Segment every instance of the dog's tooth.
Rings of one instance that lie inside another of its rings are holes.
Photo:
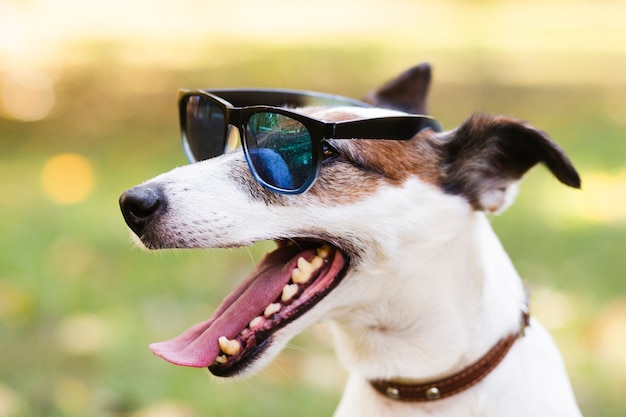
[[[328,252],[324,253],[322,250],[322,256],[314,256],[309,263],[309,261],[302,257],[298,258],[297,262],[297,266],[292,272],[291,278],[293,282],[297,284],[301,284],[305,283],[309,281],[314,271],[321,267],[324,261],[324,256],[328,256]]]
[[[283,288],[281,296],[281,301],[286,302],[293,298],[293,297],[298,291],[298,284],[288,284],[283,287]]]
[[[263,317],[259,316],[257,316],[250,321],[249,326],[250,329],[253,329],[260,326],[264,320]]]
[[[327,258],[330,252],[330,246],[325,244],[318,248],[317,249],[317,255],[322,258],[325,259]]]
[[[304,272],[298,268],[296,268],[292,271],[291,276],[291,278],[294,283],[298,284],[302,284],[308,282],[311,277],[311,272]]]
[[[219,346],[222,352],[228,355],[234,355],[238,353],[241,347],[241,346],[238,340],[229,340],[226,336],[221,336],[218,340]]]
[[[226,356],[227,355],[220,355],[215,358],[214,363],[219,364],[223,364],[227,362],[228,360]]]
[[[299,257],[297,261],[297,265],[298,269],[304,273],[309,273],[309,274],[315,270],[315,268],[303,257]]]
[[[272,303],[267,306],[264,312],[264,316],[267,318],[271,317],[274,314],[281,310],[281,304],[279,303]]]
[[[311,259],[310,264],[314,267],[312,268],[317,269],[319,268],[323,265],[324,259],[324,258],[319,256],[315,256]]]

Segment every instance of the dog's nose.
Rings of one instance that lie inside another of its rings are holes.
[[[141,185],[125,191],[120,197],[119,202],[124,219],[133,232],[140,237],[146,226],[153,220],[156,215],[164,210],[165,206],[165,200],[163,192],[159,187],[148,185]]]

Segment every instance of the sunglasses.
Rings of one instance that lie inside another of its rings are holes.
[[[443,131],[436,119],[421,115],[408,115],[352,120],[337,122],[328,122],[309,117],[288,109],[309,106],[334,107],[346,106],[359,107],[372,107],[367,103],[334,95],[307,91],[272,89],[239,89],[235,90],[181,90],[179,94],[179,108],[183,147],[190,162],[197,162],[225,154],[235,149],[237,145],[236,137],[231,136],[231,126],[238,130],[244,154],[251,172],[256,180],[263,186],[272,191],[285,194],[298,194],[307,191],[319,177],[326,139],[365,139],[408,140],[424,129],[431,129],[437,132]]]

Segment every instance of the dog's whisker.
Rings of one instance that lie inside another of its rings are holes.
[[[251,266],[250,271],[254,270],[256,266],[256,262],[257,263],[251,250],[250,247],[245,247],[246,252],[248,253]]]
[[[308,355],[314,355],[314,352],[301,345],[293,343],[288,343],[285,347],[286,350],[289,350],[307,354]]]
[[[272,367],[278,370],[285,378],[290,380],[293,379],[293,373],[286,369],[282,362],[283,362],[287,363],[288,361],[283,357],[279,355],[276,359],[272,364]],[[269,370],[264,372],[269,375],[271,377]]]

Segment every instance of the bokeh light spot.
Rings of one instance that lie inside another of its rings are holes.
[[[46,163],[42,171],[41,179],[43,189],[46,195],[55,202],[61,204],[73,204],[78,203],[86,199],[90,194],[93,189],[95,182],[91,163],[82,155],[71,153],[57,155],[49,159]]]
[[[54,106],[56,99],[54,84],[50,77],[41,71],[30,70],[12,72],[4,81],[0,93],[0,100],[6,116],[23,121],[35,121],[43,119],[49,115]]]
[[[546,180],[540,206],[540,212],[559,218],[566,217],[596,224],[626,224],[626,211],[622,208],[626,207],[626,167],[615,174],[601,171],[595,171],[581,172],[582,184],[582,191],[576,191],[560,186],[555,187]]]
[[[132,417],[196,417],[197,415],[189,405],[175,401],[166,401],[150,405],[133,414]]]
[[[33,304],[32,295],[27,292],[17,284],[5,279],[0,281],[0,321],[5,325],[18,325],[29,319],[33,310]],[[0,413],[0,417],[2,417],[3,413]]]
[[[588,330],[586,335],[587,340],[597,359],[600,359],[610,367],[619,369],[621,376],[626,369],[626,351],[624,347],[626,344],[626,299],[622,298],[616,300],[604,308],[599,316]]]
[[[580,196],[579,207],[582,215],[590,220],[600,223],[622,223],[626,222],[626,213],[623,208],[626,207],[626,168],[615,175],[611,175],[604,172],[592,172],[583,177],[583,189],[585,196]]]
[[[88,314],[78,314],[69,317],[62,321],[57,330],[57,336],[59,345],[62,350],[69,354],[76,355],[89,355],[100,351],[106,348],[111,340],[112,336],[110,327],[105,320],[96,315]]]
[[[73,377],[64,377],[57,382],[53,392],[55,405],[64,412],[71,415],[85,415],[91,398],[91,394],[87,386],[84,381]]]
[[[8,417],[22,415],[25,408],[24,405],[25,400],[20,394],[8,386],[0,382],[0,417]]]

